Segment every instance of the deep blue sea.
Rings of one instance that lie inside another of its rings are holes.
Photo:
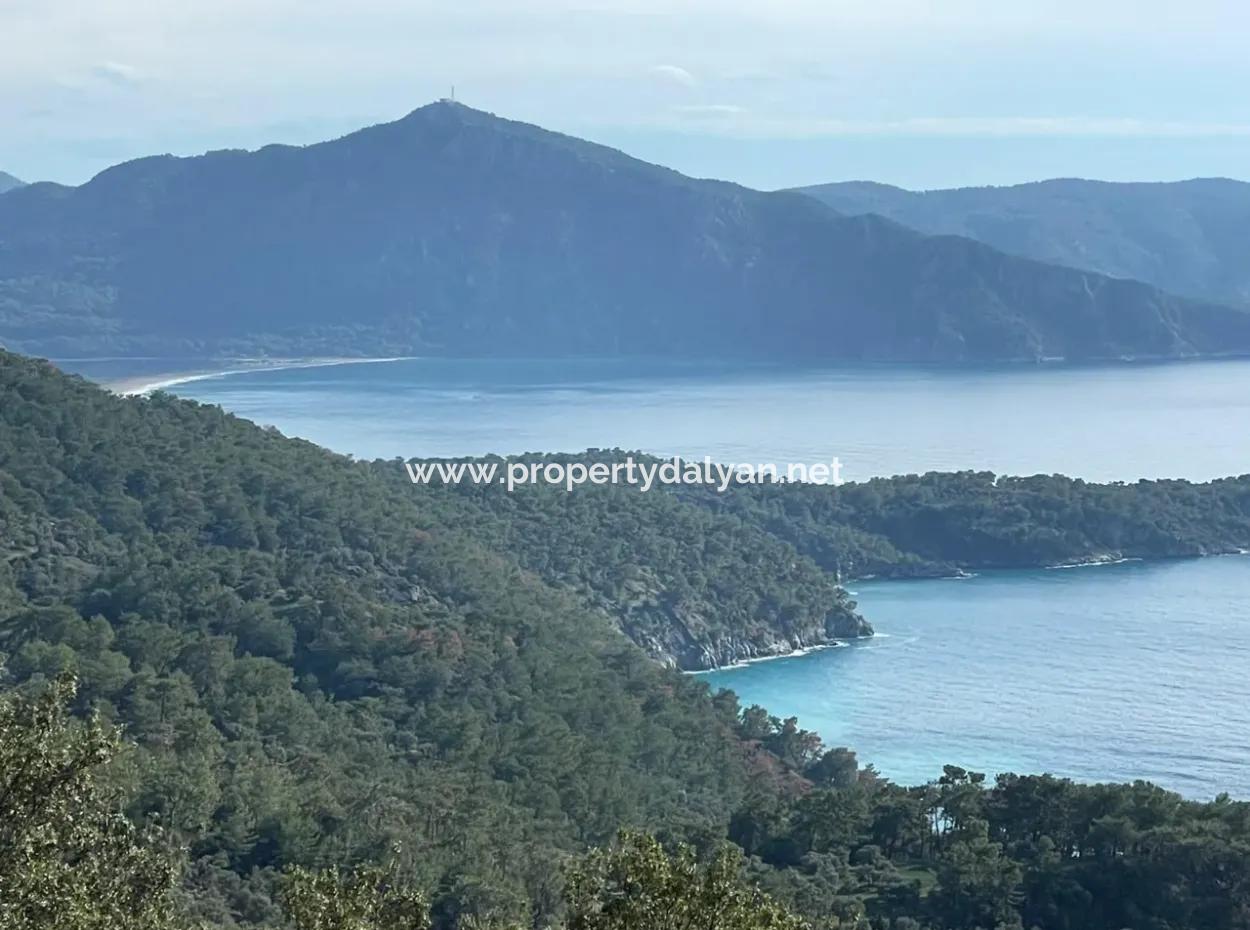
[[[1250,362],[958,370],[875,367],[830,369],[657,361],[409,360],[398,362],[262,371],[183,382],[168,389],[358,457],[441,456],[615,447],[741,463],[842,461],[847,479],[909,472],[974,468],[1014,474],[1061,473],[1102,481],[1160,477],[1210,478],[1250,472]],[[982,771],[1048,771],[1087,780],[1149,779],[1197,798],[1227,792],[1250,800],[1250,556],[987,575],[965,580],[860,583],[852,587],[881,636],[857,645],[710,674],[707,679],[819,732],[831,745],[847,745],[889,777],[910,783],[934,778],[947,761]],[[63,364],[104,381],[212,369],[216,363],[149,360]]]

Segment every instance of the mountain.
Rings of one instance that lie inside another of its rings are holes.
[[[12,189],[19,187],[24,186],[24,182],[13,176],[0,170],[0,195]]]
[[[879,214],[926,233],[966,236],[1011,254],[1148,283],[1166,291],[1204,300],[1250,307],[1250,184],[1227,179],[1202,179],[1173,183],[1113,183],[1065,179],[1006,187],[985,187],[915,192],[867,181],[831,184],[800,189],[846,215]]]
[[[927,362],[1189,356],[1250,351],[1250,315],[1220,306],[1178,299],[1151,287],[1013,257],[967,238],[925,236],[876,216],[845,217],[802,194],[755,192],[735,185],[691,179],[616,151],[442,101],[397,120],[318,145],[217,152],[194,158],[152,157],[115,166],[77,189],[37,183],[0,199],[0,341],[12,348],[48,354],[346,354],[567,355],[666,354]]]

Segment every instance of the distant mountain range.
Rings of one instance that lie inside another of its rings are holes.
[[[878,215],[845,216],[803,193],[762,193],[722,182],[695,180],[610,149],[443,101],[340,139],[307,147],[269,146],[255,152],[221,151],[194,158],[151,157],[116,166],[76,189],[41,182],[0,197],[0,343],[40,354],[301,354],[594,355],[649,354],[926,362],[1167,357],[1250,352],[1250,314],[1217,304],[1174,297],[1152,286],[1010,255],[968,237],[924,235]]]
[[[1172,183],[1111,183],[1080,180],[1055,180],[1009,187],[987,187],[915,192],[871,182],[837,183],[801,189],[847,215],[879,214],[926,233],[968,236],[1012,254],[1149,283],[1167,291],[1216,302],[1250,307],[1250,184],[1226,179],[1203,179]]]
[[[24,182],[6,172],[0,171],[0,194],[7,191],[24,185]]]

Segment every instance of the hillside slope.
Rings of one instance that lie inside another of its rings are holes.
[[[837,183],[801,189],[847,215],[880,214],[925,233],[957,235],[977,239],[1007,253],[1148,283],[1168,292],[1250,308],[1250,184],[1228,179],[1201,179],[1172,183],[1114,183],[1064,179],[1006,187],[989,187],[913,192],[890,186],[864,182]]]
[[[6,172],[0,171],[0,194],[4,193],[12,189],[23,186],[24,182]]]
[[[205,914],[261,910],[271,868],[381,856],[394,840],[422,851],[414,865],[448,907],[470,907],[486,893],[542,902],[563,855],[628,823],[662,825],[672,835],[704,828],[722,832],[746,781],[745,759],[733,731],[734,709],[714,704],[702,683],[655,665],[613,629],[607,617],[478,544],[454,527],[470,517],[449,494],[440,502],[393,490],[362,465],[201,406],[167,397],[122,399],[35,362],[0,353],[0,684],[4,687],[74,669],[83,680],[83,697],[126,725],[138,748],[122,773],[134,786],[136,816],[156,816],[178,836],[195,837],[193,879]]]
[[[924,236],[878,217],[842,217],[809,197],[691,179],[595,145],[442,101],[400,119],[318,145],[218,152],[195,158],[153,157],[115,166],[78,189],[35,183],[0,199],[0,341],[12,348],[49,355],[274,353],[283,354],[612,355],[627,354],[914,361],[953,361],[1173,357],[1250,351],[1250,314],[1175,298],[1150,287],[1012,257],[966,238]]]

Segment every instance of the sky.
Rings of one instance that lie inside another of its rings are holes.
[[[1200,176],[1250,177],[1250,4],[1242,0],[995,0],[441,0],[0,0],[0,169],[25,179],[80,184],[107,166],[142,155],[315,142],[390,119],[452,92],[467,105],[598,141],[696,176],[724,178],[764,189],[865,178],[917,189],[1021,182],[1059,176],[1127,180],[1172,180]]]

